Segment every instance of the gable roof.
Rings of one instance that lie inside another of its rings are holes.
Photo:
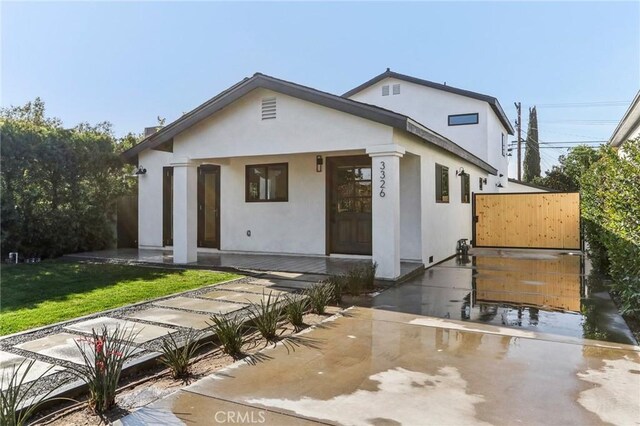
[[[394,78],[427,87],[479,100],[489,103],[492,109],[510,135],[514,135],[514,130],[502,108],[497,98],[479,93],[453,87],[446,85],[394,72],[388,68],[385,72],[354,88],[343,94],[342,96],[347,98],[365,89],[386,78]]]
[[[123,158],[130,163],[135,163],[139,153],[147,149],[156,149],[172,151],[169,147],[175,136],[197,123],[209,117],[255,89],[262,88],[270,90],[330,108],[376,122],[414,134],[426,142],[441,148],[473,164],[491,174],[497,174],[497,170],[486,162],[456,144],[452,141],[404,115],[376,106],[356,101],[305,86],[279,79],[260,73],[256,73],[252,77],[244,79],[205,102],[155,133],[149,136],[122,154]]]
[[[635,136],[634,132],[637,134],[640,128],[640,91],[638,91],[635,97],[611,136],[609,140],[609,144],[614,147],[619,147],[627,140]]]

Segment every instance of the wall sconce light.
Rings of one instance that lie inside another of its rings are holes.
[[[503,174],[499,174],[499,176],[501,179],[504,175]]]
[[[482,181],[483,179],[483,184],[485,184],[486,186],[487,182],[487,178],[483,178]]]
[[[464,174],[465,172],[463,167],[461,167],[457,170],[456,171],[456,176],[460,176]]]
[[[323,157],[321,155],[317,155],[316,158],[316,172],[322,172],[323,161]]]
[[[137,177],[141,175],[145,175],[147,173],[147,169],[142,166],[138,166],[135,171],[134,170],[133,176]]]
[[[500,183],[498,183],[497,182],[496,187],[501,188],[505,187]]]

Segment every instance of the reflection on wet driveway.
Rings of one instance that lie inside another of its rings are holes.
[[[356,425],[400,424],[415,425],[458,425],[515,424],[534,425],[565,424],[569,425],[634,424],[640,417],[640,407],[637,403],[640,391],[640,359],[637,347],[617,344],[567,341],[549,341],[536,339],[533,332],[510,330],[528,338],[501,334],[497,327],[460,321],[436,319],[380,310],[355,308],[338,318],[302,335],[296,343],[282,343],[264,352],[263,361],[253,365],[243,362],[216,373],[124,418],[123,425],[162,424],[241,424],[261,423],[278,425],[314,423]]]
[[[585,274],[585,259],[581,254],[544,251],[477,249],[465,259],[454,258],[426,270],[424,274],[383,292],[374,299],[373,308],[445,318],[485,323],[546,333],[632,344],[637,343],[597,276]]]

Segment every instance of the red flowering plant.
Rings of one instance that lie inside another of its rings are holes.
[[[135,349],[131,343],[138,333],[133,333],[133,328],[127,331],[126,327],[121,330],[119,326],[109,332],[105,324],[99,331],[92,329],[92,336],[78,339],[75,342],[83,358],[84,364],[73,368],[73,373],[88,385],[90,393],[88,404],[90,409],[98,414],[102,414],[114,406],[117,387],[124,364],[132,355]]]

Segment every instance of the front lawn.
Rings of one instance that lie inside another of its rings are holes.
[[[142,301],[193,289],[239,277],[235,274],[196,270],[180,270],[138,266],[47,261],[37,264],[3,265],[1,269],[0,286],[0,335],[4,335]]]

